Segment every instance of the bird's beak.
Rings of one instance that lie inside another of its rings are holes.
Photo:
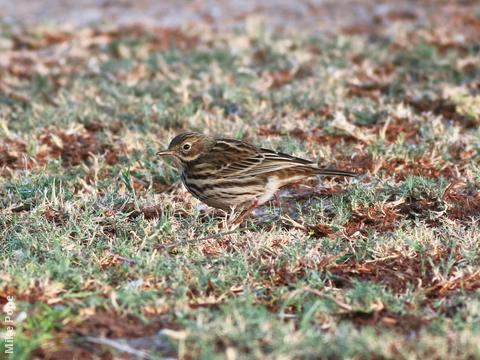
[[[166,149],[156,153],[156,155],[161,156],[165,156],[174,155],[175,153],[174,151]]]

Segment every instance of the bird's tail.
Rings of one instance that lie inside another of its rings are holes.
[[[316,173],[319,175],[327,175],[334,176],[336,175],[341,176],[345,176],[354,177],[358,175],[357,173],[353,172],[335,169],[325,168],[316,168]]]

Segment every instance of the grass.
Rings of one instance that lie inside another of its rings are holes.
[[[363,35],[325,35],[296,30],[273,34],[262,28],[227,31],[209,38],[194,29],[167,30],[138,27],[80,29],[76,32],[48,27],[24,28],[18,33],[3,23],[0,35],[10,46],[1,57],[5,66],[0,69],[0,298],[3,305],[14,301],[14,358],[18,359],[47,358],[222,358],[471,359],[480,357],[480,228],[478,88],[480,73],[478,43],[445,42],[441,26],[457,31],[454,23],[434,24],[429,34],[414,20],[392,32],[390,27]],[[360,172],[358,180],[312,179],[290,186],[255,217],[249,218],[237,231],[227,231],[222,215],[204,209],[182,186],[176,169],[154,156],[175,134],[187,130],[239,138],[317,161],[322,165]],[[6,342],[2,342],[1,354],[6,357]]]

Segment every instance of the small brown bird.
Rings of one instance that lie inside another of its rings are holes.
[[[267,202],[279,188],[285,185],[313,175],[326,175],[357,176],[354,172],[316,167],[313,162],[283,153],[258,147],[239,140],[227,138],[215,138],[192,132],[180,133],[173,139],[166,150],[160,151],[156,155],[165,156],[173,156],[175,164],[180,168],[183,183],[189,192],[207,205],[225,210],[236,209],[246,209],[248,213],[257,206]]]

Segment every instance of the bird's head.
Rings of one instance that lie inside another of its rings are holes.
[[[198,133],[190,132],[178,134],[170,143],[168,149],[158,152],[157,155],[162,156],[173,156],[180,164],[178,165],[184,166],[190,162],[195,160],[210,149],[212,147],[214,142],[212,138]]]

